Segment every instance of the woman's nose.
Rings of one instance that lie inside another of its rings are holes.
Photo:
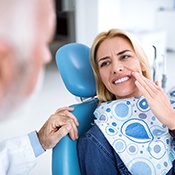
[[[116,62],[112,64],[112,73],[115,74],[123,71],[123,65],[121,63],[117,62]]]

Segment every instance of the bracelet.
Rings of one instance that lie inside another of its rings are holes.
[[[174,139],[175,137],[175,128],[174,130],[170,130],[169,128],[169,133]]]

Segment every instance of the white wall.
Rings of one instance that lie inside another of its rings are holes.
[[[169,50],[175,52],[175,33],[174,35],[175,29],[175,23],[174,25],[175,17],[175,10],[170,10],[166,11],[160,11],[156,14],[156,18],[155,25],[157,30],[163,30],[167,31],[167,43],[166,43],[168,51]]]
[[[170,0],[131,0],[120,0],[121,13],[122,19],[122,27],[131,29],[136,30],[153,30],[155,29],[155,25],[156,15],[160,8],[168,9],[172,9],[173,5],[172,2],[174,1]]]
[[[154,0],[156,1],[148,0],[131,0],[133,1],[127,0],[121,0],[121,9],[122,23],[121,27],[125,28],[130,29],[136,32],[141,31],[158,31],[158,32],[162,31],[166,32],[167,37],[165,45],[166,49],[170,49],[175,50],[175,39],[174,34],[175,26],[172,21],[175,21],[175,8],[174,10],[175,1],[171,0]]]
[[[156,26],[157,14],[160,9],[168,10],[172,10],[174,5],[172,0],[131,0],[75,0],[76,20],[76,41],[84,43],[90,46],[92,43],[95,36],[100,32],[104,30],[108,30],[110,28],[120,28],[129,29],[135,31],[135,32],[140,31],[150,31],[155,30],[159,27]],[[158,28],[161,30],[166,30],[163,28]],[[163,18],[162,21],[163,24]]]
[[[76,0],[75,7],[76,11],[75,12],[75,17],[76,25],[75,23],[76,37],[76,41],[82,43],[89,45],[91,45],[92,41],[98,30],[97,23],[98,19],[98,15],[95,14],[98,14],[98,1],[96,0]]]
[[[76,30],[76,41],[82,43],[87,44],[85,45],[91,46],[92,43],[96,35],[100,32],[104,30],[108,30],[110,28],[116,28],[120,22],[120,16],[119,9],[118,0],[76,0],[75,6]]]
[[[97,33],[104,31],[106,31],[112,28],[115,28],[121,25],[121,18],[120,5],[120,1],[118,0],[98,0],[98,23],[97,21],[98,29]]]

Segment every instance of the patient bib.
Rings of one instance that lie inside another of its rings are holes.
[[[118,154],[130,172],[134,175],[165,175],[172,167],[172,162],[175,158],[175,142],[168,132],[168,128],[164,125],[153,115],[145,98],[143,97],[135,97],[127,99],[117,100],[100,104],[94,113],[97,119],[96,118],[95,122],[111,145]],[[171,101],[172,105],[174,105],[175,101]]]

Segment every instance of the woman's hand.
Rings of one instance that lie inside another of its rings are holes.
[[[141,74],[137,72],[132,72],[132,74],[135,78],[136,79],[135,83],[138,88],[146,99],[154,115],[158,118],[160,122],[167,126],[170,130],[174,130],[175,128],[175,112],[172,106],[168,97],[165,93],[163,89],[159,86],[158,81],[155,83],[145,77]]]

